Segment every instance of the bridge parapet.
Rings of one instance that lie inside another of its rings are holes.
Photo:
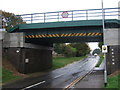
[[[78,10],[62,11],[54,12],[38,13],[29,14],[17,15],[21,17],[22,17],[25,22],[30,23],[41,23],[54,22],[69,21],[84,20],[91,20],[102,19],[102,9],[89,9],[85,10]],[[117,8],[104,8],[104,11],[105,19],[117,19],[118,15],[118,10],[120,9],[119,7]]]
[[[120,21],[120,10],[119,8],[118,11],[118,18]],[[120,2],[119,0],[118,7],[120,8]]]
[[[20,24],[22,18],[23,22],[26,22],[26,24],[37,23],[41,23],[56,22],[69,21],[84,20],[98,20],[102,19],[102,9],[88,9],[86,10],[77,10],[63,11],[53,12],[39,13],[25,14],[21,15],[17,15],[15,16],[19,18],[16,18],[17,24]],[[120,7],[116,7],[118,8],[104,8],[104,11],[105,19],[118,19],[118,13],[120,9]],[[13,20],[11,18],[11,23],[10,21],[9,26],[11,26]]]

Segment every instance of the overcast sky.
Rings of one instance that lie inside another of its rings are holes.
[[[7,11],[5,12],[10,12],[16,14],[20,14],[35,13],[47,12],[60,11],[74,10],[89,9],[97,9],[102,7],[101,4],[101,0],[1,0],[0,3],[1,3],[0,6],[0,10]],[[103,0],[104,6],[104,8],[111,8],[118,7],[118,3],[120,0]],[[89,44],[91,48],[92,49],[98,48],[98,44],[97,46],[98,43],[91,43]]]
[[[70,10],[75,10],[86,9],[90,9],[101,8],[101,0],[1,0],[0,3],[1,3],[0,5],[0,9],[6,11],[11,12],[17,14],[35,13],[40,12],[38,13],[43,12],[57,11]],[[118,7],[118,3],[120,0],[103,0],[104,4],[104,7],[107,8],[114,7]]]

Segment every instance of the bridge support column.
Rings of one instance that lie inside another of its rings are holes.
[[[105,32],[105,37],[104,35],[105,39],[104,37],[105,41],[104,43],[107,45],[108,45],[108,53],[106,54],[107,64],[107,69],[108,75],[120,69],[120,40],[119,42],[120,38],[119,34],[120,32],[120,28],[116,28],[112,29],[106,29]]]
[[[52,47],[40,45],[33,44],[29,43],[25,43],[24,34],[22,33],[9,33],[11,34],[6,33],[4,41],[4,53],[7,57],[7,58],[16,69],[18,71],[21,73],[27,74],[28,73],[38,72],[44,70],[48,69],[52,67]]]
[[[107,67],[108,75],[111,74],[116,71],[120,69],[120,51],[119,53],[120,49],[120,45],[110,45],[112,46],[108,46],[108,51],[109,51],[106,56],[107,62]]]
[[[2,52],[3,40],[3,33],[4,32],[0,31],[0,70],[2,67]],[[2,76],[2,75],[1,74],[1,76]]]

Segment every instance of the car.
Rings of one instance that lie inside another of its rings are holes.
[[[99,54],[95,53],[94,56],[97,56]]]

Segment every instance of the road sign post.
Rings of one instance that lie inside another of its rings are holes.
[[[107,84],[107,74],[106,61],[106,54],[108,51],[107,45],[102,45],[102,53],[104,53],[105,64],[104,71],[104,85],[106,88]]]
[[[104,85],[106,88],[107,84],[107,74],[106,63],[106,59],[107,47],[105,45],[105,15],[103,7],[103,0],[101,0],[102,10],[102,18],[103,30],[103,37],[104,43],[103,50],[102,50],[104,53],[105,64],[104,71]],[[106,48],[105,49],[105,47],[106,47]]]

